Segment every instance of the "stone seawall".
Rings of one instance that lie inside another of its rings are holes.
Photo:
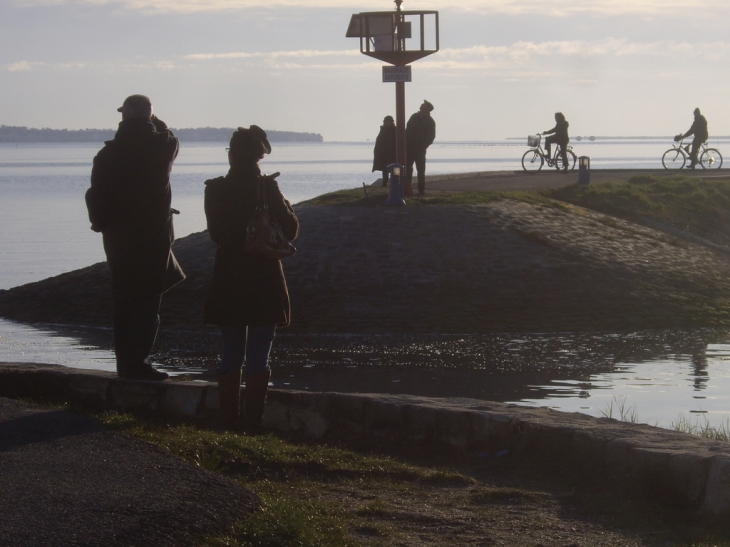
[[[296,206],[302,225],[297,254],[284,262],[293,308],[291,333],[467,333],[623,330],[724,325],[730,321],[730,256],[663,232],[576,207],[555,202],[552,206],[505,200],[483,204],[392,207]],[[0,316],[26,322],[100,326],[111,324],[110,277],[106,265],[102,263],[42,281],[0,292]],[[191,235],[176,242],[175,251],[189,278],[163,296],[162,329],[202,330],[202,305],[216,250],[205,232]]]
[[[623,423],[610,419],[468,399],[433,399],[402,395],[315,393],[280,390],[270,390],[263,425],[282,433],[308,439],[339,440],[395,439],[444,443],[460,449],[474,451],[488,458],[503,454],[550,461],[561,460],[593,473],[605,473],[619,481],[625,481],[671,503],[704,510],[715,515],[730,516],[730,445],[644,425]],[[123,380],[110,373],[72,369],[60,366],[0,363],[0,396],[70,401],[101,408],[162,413],[193,419],[216,414],[218,409],[217,385],[202,382],[151,382]]]

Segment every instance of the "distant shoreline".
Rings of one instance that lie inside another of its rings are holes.
[[[44,128],[40,129],[21,126],[12,126],[0,125],[0,143],[34,143],[95,142],[100,143],[114,138],[117,129],[93,129],[73,130]],[[218,128],[206,127],[204,128],[192,128],[172,129],[181,141],[190,142],[227,142],[236,128]],[[299,142],[320,143],[324,141],[321,134],[313,133],[271,130],[266,130],[268,138],[271,142]]]

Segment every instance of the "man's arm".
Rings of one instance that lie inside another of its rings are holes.
[[[436,134],[436,127],[435,120],[429,116],[430,123],[429,123],[427,128],[427,132],[426,147],[430,146],[434,142]]]
[[[682,135],[682,139],[683,139],[696,133],[698,129],[698,120],[695,120],[690,128],[687,132]]]
[[[89,219],[91,223],[91,229],[96,232],[102,232],[109,224],[111,220],[111,203],[113,200],[109,193],[109,189],[110,183],[109,178],[108,167],[109,159],[105,149],[102,149],[96,156],[93,161],[93,165],[91,175],[91,186],[85,194],[85,198]]]

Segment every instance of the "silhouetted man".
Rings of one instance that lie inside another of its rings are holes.
[[[174,239],[172,220],[170,174],[173,162],[178,152],[178,140],[162,121],[155,116],[149,98],[142,95],[131,95],[118,110],[123,116],[113,140],[107,142],[94,159],[90,188],[85,195],[92,230],[103,233],[103,243],[111,273],[114,308],[114,338],[117,372],[122,378],[157,380],[169,378],[166,373],[156,370],[148,360],[158,332],[161,295],[185,277],[171,250]]]
[[[414,161],[417,170],[418,190],[419,195],[424,196],[425,190],[426,149],[434,142],[436,129],[435,122],[430,114],[434,107],[429,101],[424,100],[418,111],[411,116],[408,121],[406,127],[406,161],[408,182],[411,183],[413,171],[413,167]]]
[[[690,158],[691,162],[689,166],[690,169],[694,169],[698,160],[698,152],[700,147],[708,138],[708,126],[706,118],[701,113],[699,108],[694,109],[694,122],[688,131],[683,134],[675,136],[675,141],[679,141],[691,135],[694,135],[690,153]]]

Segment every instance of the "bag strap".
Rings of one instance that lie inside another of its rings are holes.
[[[276,178],[281,174],[278,172],[271,174],[267,174],[259,175],[257,181],[257,210],[263,210],[268,212],[268,205],[267,201],[265,184],[266,180],[276,181]]]
[[[266,176],[259,176],[257,179],[257,194],[256,209],[260,211],[262,210],[268,213],[268,206],[266,196],[265,187],[264,185]]]

